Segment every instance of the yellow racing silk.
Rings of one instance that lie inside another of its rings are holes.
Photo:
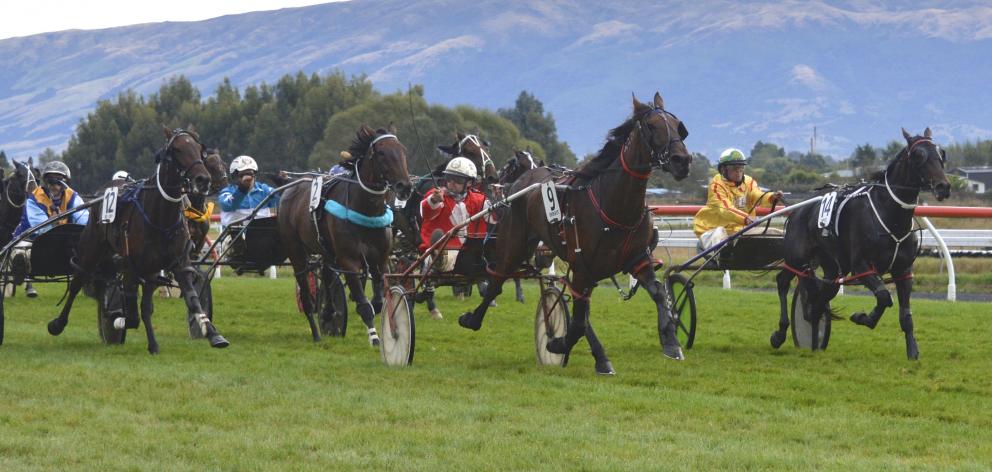
[[[726,180],[718,173],[713,178],[708,186],[707,199],[706,205],[695,214],[693,229],[697,237],[708,231],[717,227],[724,227],[729,235],[741,230],[744,226],[745,217],[754,218],[758,207],[771,208],[771,193],[767,193],[762,199],[763,193],[754,179],[745,175],[741,185],[736,185],[732,182]]]
[[[193,207],[187,208],[184,212],[185,217],[191,221],[201,223],[209,221],[214,209],[215,203],[211,201],[207,201],[205,204],[205,208],[202,212]]]
[[[43,207],[46,213],[49,218],[67,211],[68,206],[73,199],[74,191],[69,188],[65,188],[63,195],[58,208],[54,208],[53,202],[45,192],[43,187],[38,186],[32,193],[36,202]],[[54,223],[60,225],[66,223],[67,219],[60,219]]]

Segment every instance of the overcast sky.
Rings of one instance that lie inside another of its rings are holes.
[[[0,39],[70,29],[98,29],[143,23],[169,21],[198,21],[225,15],[328,3],[341,0],[160,0],[156,1],[140,0],[17,0],[4,1],[0,18]]]

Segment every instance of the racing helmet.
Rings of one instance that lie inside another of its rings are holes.
[[[241,155],[232,160],[229,168],[231,173],[234,174],[238,172],[249,170],[258,171],[258,166],[255,160],[251,157],[247,155]]]
[[[449,161],[442,174],[448,175],[457,176],[473,180],[477,179],[477,172],[476,167],[470,159],[463,157],[455,157]]]
[[[118,170],[120,171],[115,172],[112,177],[112,180],[126,180],[130,179],[130,174],[126,171],[122,170]]]
[[[55,174],[63,176],[66,180],[71,179],[71,173],[69,169],[63,162],[59,161],[52,161],[44,165],[42,169],[42,177],[48,174]]]
[[[734,148],[728,148],[721,153],[718,163],[718,168],[721,168],[726,165],[747,165],[748,161],[744,153],[740,149]]]

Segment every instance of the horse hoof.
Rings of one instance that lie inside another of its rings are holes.
[[[476,317],[470,312],[467,312],[459,317],[458,321],[460,326],[464,328],[470,329],[474,331],[478,331],[481,327],[481,320]]]
[[[770,341],[772,348],[778,349],[783,344],[786,339],[785,333],[780,331],[775,331],[771,336]]]
[[[229,341],[220,334],[216,334],[210,337],[210,344],[212,348],[225,348],[230,345]]]
[[[907,356],[908,360],[918,360],[919,356],[919,352],[918,347],[915,342],[907,342]]]
[[[56,318],[49,322],[47,328],[50,335],[57,336],[61,334],[64,330],[66,323],[60,321],[60,319]]]
[[[600,375],[606,375],[610,376],[615,375],[615,371],[610,361],[606,361],[601,363],[597,362],[595,367],[596,369],[596,373]]]
[[[148,350],[150,355],[155,355],[159,354],[159,350],[158,346],[149,346]]]
[[[677,345],[672,346],[663,346],[663,353],[665,357],[675,360],[681,361],[685,359],[681,347]]]
[[[860,325],[865,326],[873,330],[877,324],[877,320],[872,322],[872,319],[863,312],[859,312],[851,315],[850,320],[856,324]]]
[[[370,345],[373,347],[378,347],[380,344],[380,339],[377,337],[375,338],[370,339]]]
[[[563,355],[568,353],[568,349],[566,345],[565,339],[562,337],[557,337],[550,340],[547,344],[546,349],[550,352],[554,354],[558,354]]]

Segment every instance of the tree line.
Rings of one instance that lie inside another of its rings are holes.
[[[325,75],[299,73],[282,77],[274,84],[250,85],[241,90],[225,79],[210,97],[203,99],[199,90],[183,75],[168,79],[156,93],[144,98],[131,90],[120,93],[115,99],[99,101],[95,110],[81,120],[62,154],[46,150],[40,161],[62,159],[73,173],[73,186],[82,191],[92,191],[106,183],[116,170],[126,170],[137,178],[153,175],[155,153],[164,145],[163,124],[171,128],[194,125],[205,147],[219,149],[226,160],[245,153],[256,159],[262,172],[327,169],[336,163],[363,123],[378,129],[396,125],[399,139],[407,146],[410,170],[421,175],[442,161],[435,146],[455,143],[455,131],[475,134],[492,144],[489,151],[497,165],[502,165],[512,154],[513,149],[526,149],[545,161],[573,167],[577,159],[567,144],[558,139],[554,118],[532,94],[522,91],[513,107],[494,111],[468,106],[448,107],[426,103],[423,86],[414,86],[408,91],[382,95],[365,76],[347,77],[340,73]],[[0,150],[0,165],[6,156]]]

